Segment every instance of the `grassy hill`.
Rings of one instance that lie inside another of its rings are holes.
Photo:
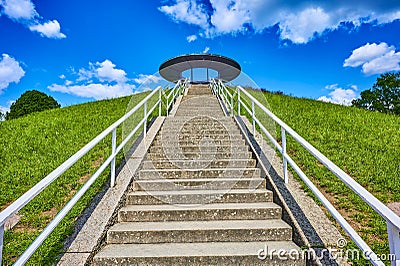
[[[400,116],[390,115],[374,112],[307,99],[295,98],[288,96],[253,91],[252,94],[263,102],[267,101],[273,113],[285,122],[348,174],[385,204],[400,201]],[[389,254],[386,227],[386,222],[335,176],[328,171],[321,164],[289,136],[287,148],[290,155],[302,169],[324,193],[329,200],[336,206],[343,215],[377,254]],[[276,128],[278,139],[280,138],[280,128]],[[363,264],[355,261],[354,265]]]
[[[252,92],[258,99],[267,100],[272,111],[330,159],[385,203],[400,201],[400,162],[399,158],[400,144],[400,117],[365,111],[311,100],[258,92]],[[30,115],[26,117],[0,123],[0,170],[0,208],[3,209],[58,166],[125,113],[130,97],[83,104]],[[3,263],[8,266],[32,241],[57,212],[82,185],[99,164],[109,155],[110,137],[98,145],[96,149],[81,159],[77,165],[64,174],[51,186],[44,191],[31,203],[21,211],[22,217],[17,226],[6,232]],[[292,140],[288,137],[288,150],[292,157],[313,180],[377,253],[388,253],[388,248],[385,222],[334,176],[327,171],[311,156]],[[51,263],[62,247],[64,239],[72,232],[75,220],[108,178],[107,169],[92,188],[32,258],[30,264],[34,265]],[[134,95],[133,101],[138,102],[145,97],[146,93]],[[277,128],[278,136],[281,129]],[[118,136],[122,135],[119,129]]]
[[[20,118],[0,123],[0,134],[1,138],[0,147],[0,209],[2,210],[61,164],[96,136],[122,116],[125,112],[131,97],[125,97],[116,99],[99,101],[36,113]],[[16,257],[20,256],[39,233],[110,154],[111,138],[109,137],[98,144],[94,150],[90,152],[77,162],[78,163],[61,176],[30,203],[20,211],[21,221],[11,230],[5,232],[3,260],[4,265],[12,264]],[[56,229],[51,236],[34,255],[28,263],[32,265],[39,265],[50,264],[58,254],[67,236],[72,232],[75,220],[108,179],[109,171],[106,171],[80,201],[63,222]],[[134,94],[130,107],[132,107],[141,101],[148,93]],[[121,126],[117,134],[121,138]]]

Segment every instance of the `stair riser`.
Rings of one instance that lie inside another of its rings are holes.
[[[255,266],[259,265],[266,266],[264,265],[281,266],[289,266],[305,265],[305,260],[299,260],[295,261],[291,260],[282,260],[276,256],[272,258],[268,257],[264,260],[258,259],[257,255],[250,255],[246,256],[201,256],[169,257],[158,258],[160,257],[145,258],[141,257],[113,258],[95,258],[93,262],[95,266],[122,265],[122,266],[135,265],[151,265],[155,266],[160,265],[180,265],[184,266],[189,265],[251,265]]]
[[[150,195],[135,195],[135,193],[129,194],[127,195],[126,204],[129,205],[148,205],[173,204],[201,204],[206,202],[209,203],[244,203],[267,202],[272,202],[273,197],[271,192],[259,193],[253,193],[252,194],[250,190],[248,194],[233,194],[229,193],[218,195],[219,194],[203,195],[196,194],[192,195],[158,195],[154,196]]]
[[[188,120],[177,117],[166,117],[163,125],[181,123],[181,122],[185,122]],[[234,119],[233,121],[232,117],[227,117],[227,116],[214,121],[216,122],[224,124],[227,123],[231,123],[235,124]],[[196,122],[201,122],[205,121],[209,122],[214,120],[207,117],[203,117],[200,112],[200,114],[195,119]],[[216,108],[217,109],[220,107]]]
[[[162,140],[157,138],[152,144],[155,146],[164,146],[162,147],[169,146],[175,146],[179,145],[180,147],[184,146],[188,146],[209,145],[228,146],[232,145],[243,146],[245,145],[245,141],[242,139],[233,141],[229,139],[222,139],[216,140],[211,138],[205,137],[202,138],[193,140],[179,140],[179,138],[174,139],[169,141],[167,141],[163,139]],[[203,143],[201,142],[207,142],[205,143],[201,144]]]
[[[207,120],[202,120],[194,118],[193,118],[186,120],[187,119],[182,119],[182,120],[178,122],[179,121],[174,122],[168,121],[163,124],[163,129],[167,129],[186,128],[207,128],[222,129],[229,128],[237,129],[237,127],[235,123],[231,121],[222,121],[218,119],[207,118]],[[195,121],[198,120],[200,121]]]
[[[240,179],[236,181],[217,181],[213,180],[212,182],[197,181],[193,180],[189,181],[170,182],[162,181],[158,182],[138,181],[132,185],[132,189],[142,191],[142,190],[151,191],[167,191],[175,189],[186,190],[197,190],[201,189],[218,190],[231,189],[238,188],[247,189],[266,188],[265,179],[255,179],[252,181]]]
[[[219,116],[225,116],[223,113],[222,109],[221,109],[218,111],[205,111],[200,108],[198,109],[194,109],[193,107],[193,110],[187,111],[180,111],[179,108],[175,116],[189,116],[191,117],[198,116],[198,114],[201,114],[201,116],[208,116],[212,117]]]
[[[243,241],[247,242],[252,241],[290,241],[292,238],[292,233],[290,228],[259,228],[255,229],[224,229],[202,230],[185,230],[163,231],[109,231],[107,237],[107,244],[128,244],[167,243],[179,243],[186,242],[184,243],[207,242],[238,242]]]
[[[206,134],[217,135],[221,134],[228,135],[236,135],[240,134],[240,130],[236,127],[228,128],[216,128],[208,127],[190,128],[178,126],[174,127],[170,127],[172,128],[168,129],[165,128],[161,130],[161,134],[164,134],[169,135],[173,133],[179,133],[180,135],[191,134]]]
[[[177,141],[175,140],[184,141],[189,141],[200,140],[206,137],[210,138],[214,140],[229,140],[233,142],[243,140],[243,136],[239,134],[232,135],[230,134],[220,134],[222,135],[214,134],[206,134],[202,135],[198,134],[194,135],[187,134],[181,135],[183,134],[178,133],[178,135],[160,135],[156,137],[156,141],[160,140],[167,141]]]
[[[226,132],[223,134],[206,133],[202,134],[183,134],[177,131],[175,135],[169,134],[161,134],[156,137],[156,140],[171,141],[181,140],[184,141],[196,140],[200,140],[207,137],[212,139],[215,140],[229,140],[233,142],[237,140],[243,140],[243,136],[240,134],[230,134]]]
[[[234,220],[257,219],[281,219],[281,208],[270,208],[265,208],[255,209],[251,208],[247,209],[216,209],[208,210],[191,209],[179,210],[166,210],[148,211],[144,210],[138,211],[130,211],[120,210],[118,214],[118,222],[128,222],[145,221],[149,222],[152,221],[156,222],[165,221],[199,221],[222,220]]]
[[[253,168],[256,166],[256,162],[253,158],[249,160],[238,161],[236,160],[232,161],[226,160],[199,161],[193,160],[194,161],[189,160],[185,161],[147,161],[143,162],[142,169],[178,169],[176,168],[183,169],[191,169],[214,168],[246,168],[248,167]]]
[[[175,154],[174,156],[168,155],[168,158],[164,152],[160,153],[148,153],[146,156],[147,159],[152,160],[177,160],[192,159],[190,160],[199,159],[204,159],[204,160],[208,159],[212,160],[225,159],[245,159],[252,158],[252,154],[250,152],[246,153],[240,152],[242,153],[238,153],[232,154],[229,152],[219,152],[215,154],[205,154],[193,153]]]
[[[169,153],[201,153],[199,152],[206,153],[231,152],[235,153],[240,152],[244,152],[249,151],[249,147],[245,146],[235,146],[232,142],[232,145],[228,146],[221,146],[213,145],[209,147],[201,145],[197,146],[192,146],[172,147],[154,146],[150,147],[150,152],[153,153],[163,153],[167,148]],[[200,149],[201,146],[201,151]]]
[[[260,169],[239,169],[241,170],[232,169],[226,168],[228,169],[213,169],[191,170],[193,171],[185,170],[172,170],[168,171],[162,170],[141,170],[139,173],[139,180],[150,179],[155,179],[166,178],[170,179],[179,178],[217,178],[221,177],[230,178],[234,177],[238,178],[245,177],[261,177]]]
[[[197,110],[201,112],[202,111],[206,110],[207,111],[212,110],[210,111],[217,110],[221,110],[221,108],[219,104],[218,103],[216,104],[212,102],[213,103],[203,102],[204,105],[202,106],[198,104],[197,104],[194,106],[192,106],[191,104],[190,109],[194,108],[193,109],[197,111]],[[188,106],[180,106],[180,109],[183,111],[188,111],[184,108]],[[207,106],[207,107],[204,106],[208,105]]]
[[[241,256],[196,256],[174,257],[133,257],[119,258],[95,258],[93,262],[95,266],[122,265],[122,266],[135,265],[154,265],[152,266],[161,265],[184,265],[182,266],[191,265],[251,265],[255,266],[259,265],[266,266],[264,265],[281,266],[289,266],[305,265],[305,260],[282,260],[277,255],[273,257],[267,256],[266,260],[261,260],[255,255]]]

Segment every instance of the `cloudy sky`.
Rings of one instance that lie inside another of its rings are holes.
[[[224,55],[233,58],[241,64],[243,72],[252,78],[260,87],[297,96],[348,104],[364,89],[370,88],[379,74],[400,69],[400,2],[387,0],[286,1],[282,0],[173,0],[143,1],[121,0],[117,1],[93,0],[0,0],[0,110],[5,111],[24,91],[35,89],[51,95],[64,106],[84,102],[127,95],[138,91],[143,81],[155,73],[162,62],[177,55],[192,53],[208,53]]]

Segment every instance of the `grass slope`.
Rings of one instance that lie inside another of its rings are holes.
[[[400,202],[400,162],[399,158],[400,146],[400,116],[389,115],[307,99],[303,99],[280,95],[252,91],[251,93],[263,103],[266,99],[271,109],[275,114],[359,183],[384,203]],[[386,222],[335,176],[328,171],[321,164],[289,136],[287,147],[288,151],[293,159],[324,193],[330,201],[334,204],[377,254],[389,254],[386,227]],[[366,263],[361,261],[353,261],[354,265],[360,265]],[[280,128],[276,127],[277,135],[280,139]],[[264,115],[263,121],[268,120]]]
[[[1,165],[0,176],[0,205],[2,210],[71,156],[91,140],[123,115],[131,99],[131,107],[140,102],[148,93],[146,92],[123,98],[94,102],[32,114],[25,117],[0,123],[0,161]],[[21,220],[12,230],[6,231],[4,240],[3,261],[4,265],[10,265],[29,245],[39,233],[110,154],[111,139],[109,136],[81,159],[69,170],[61,176],[30,203],[20,211]],[[59,253],[67,236],[72,232],[75,220],[108,179],[109,171],[107,169],[71,212],[37,251],[29,261],[30,265],[46,265],[51,264]],[[122,129],[119,127],[117,134],[120,143]],[[143,111],[137,113],[142,115]],[[123,159],[121,154],[119,160]]]

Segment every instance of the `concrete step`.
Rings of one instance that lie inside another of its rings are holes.
[[[195,153],[193,152],[202,153],[209,153],[228,152],[235,153],[240,152],[244,152],[249,151],[249,147],[247,146],[237,146],[233,143],[230,145],[224,145],[226,146],[218,145],[213,145],[207,146],[203,145],[187,146],[168,146],[164,145],[160,146],[151,146],[149,150],[150,153],[160,153],[164,152],[173,153]]]
[[[268,202],[272,202],[272,192],[264,189],[251,190],[247,189],[232,189],[228,190],[189,190],[157,191],[137,191],[127,193],[126,205],[137,205],[180,204],[198,204],[214,202],[215,203],[239,203]]]
[[[266,187],[266,183],[265,179],[259,178],[197,178],[195,179],[164,179],[142,180],[138,180],[134,182],[131,187],[131,190],[136,191],[140,191],[144,190],[149,191],[160,191],[183,190],[216,190],[239,189],[247,189],[251,190],[263,188],[264,190]]]
[[[230,126],[236,126],[236,123],[230,119],[229,119],[225,116],[220,119],[211,118],[207,116],[195,116],[189,119],[185,119],[184,117],[173,117],[176,119],[172,120],[166,120],[163,124],[163,126],[167,126],[176,125],[176,124],[180,125],[184,124],[190,126],[205,125],[209,125]]]
[[[166,117],[164,121],[164,125],[168,123],[174,123],[185,122],[187,121],[183,118],[175,117]],[[222,118],[217,120],[216,122],[225,123],[235,123],[232,117],[226,116]],[[214,121],[214,119],[210,119],[209,117],[204,117],[200,115],[194,118],[196,122],[202,122],[206,121],[206,122],[210,121]]]
[[[152,169],[148,170],[144,169],[140,170],[139,175],[139,180],[155,179],[165,178],[169,179],[198,178],[217,178],[221,177],[227,178],[234,177],[238,178],[245,177],[261,177],[261,170],[258,168],[228,168],[224,169],[216,168],[207,168],[205,169]]]
[[[212,118],[226,117],[225,116],[225,115],[222,111],[220,112],[203,112],[200,110],[193,110],[192,112],[188,111],[187,112],[183,112],[177,111],[178,112],[174,115],[177,117],[195,117],[197,116],[192,114],[194,113],[197,113],[208,116]]]
[[[260,241],[256,242],[216,242],[194,243],[170,243],[148,244],[114,244],[105,246],[93,259],[93,264],[98,266],[107,265],[230,265],[290,265],[294,266],[299,265],[305,265],[305,261],[299,256],[293,256],[294,253],[301,254],[301,250],[293,242],[287,241]],[[265,259],[259,259],[260,250],[266,250]]]
[[[200,110],[203,108],[213,108],[221,110],[221,106],[218,101],[211,101],[210,102],[209,97],[191,97],[185,99],[183,103],[182,101],[179,107],[180,108],[184,110],[190,109],[192,107],[196,109],[196,110]]]
[[[168,221],[198,221],[221,220],[244,220],[261,219],[280,219],[282,214],[281,208],[273,202],[258,202],[256,203],[214,203],[195,205],[191,204],[183,205],[173,205],[169,204],[159,205],[128,205],[121,208],[118,213],[118,221],[123,222]]]
[[[156,146],[171,147],[169,146],[175,147],[198,146],[202,147],[206,145],[228,146],[231,145],[245,146],[246,143],[244,139],[236,140],[224,139],[220,139],[214,140],[216,139],[209,138],[205,138],[194,140],[181,140],[177,139],[168,141],[161,139],[158,138],[153,141],[152,145]]]
[[[221,124],[213,124],[215,125],[207,124],[199,124],[193,125],[189,123],[185,124],[179,124],[167,125],[163,126],[162,132],[168,132],[172,131],[196,133],[200,131],[201,132],[226,131],[230,132],[230,130],[234,130],[236,133],[239,129],[236,125],[230,124],[223,125]]]
[[[202,159],[207,160],[230,159],[241,159],[252,158],[252,153],[248,151],[242,152],[236,152],[233,154],[229,151],[222,151],[214,153],[210,153],[202,152],[201,154],[198,152],[173,153],[168,153],[168,156],[166,155],[164,150],[161,152],[159,151],[155,153],[151,152],[147,153],[146,158],[150,160],[155,160],[166,159],[171,160],[196,159],[200,160]]]
[[[239,133],[235,134],[188,134],[179,134],[181,133],[175,134],[162,134],[162,132],[159,132],[161,133],[157,135],[156,140],[160,140],[161,139],[166,141],[175,140],[197,140],[202,139],[206,137],[210,137],[214,140],[224,139],[228,139],[233,141],[238,140],[242,140],[243,136]]]
[[[269,241],[290,241],[292,237],[291,227],[280,219],[270,220],[237,220],[215,221],[189,221],[155,222],[142,222],[120,223],[115,225],[110,228],[107,234],[107,244],[113,244],[154,243],[176,243],[215,242],[232,242]]]
[[[248,168],[246,167],[254,168],[256,165],[256,159],[221,159],[219,160],[147,160],[143,161],[142,165],[142,169],[158,169],[162,168],[167,169],[177,169],[175,168],[184,169],[191,169],[214,168]]]
[[[197,128],[191,129],[179,127],[174,127],[176,128],[171,128],[167,130],[163,129],[161,130],[160,134],[166,135],[177,134],[183,135],[187,134],[192,135],[192,134],[201,135],[218,135],[222,134],[227,136],[240,134],[240,132],[239,128],[211,128],[195,129]]]

